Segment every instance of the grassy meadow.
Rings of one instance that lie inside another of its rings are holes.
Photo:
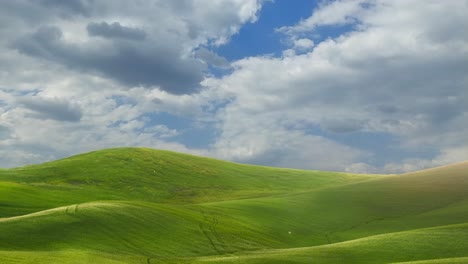
[[[286,169],[239,164],[167,151],[139,148],[119,148],[92,152],[38,165],[0,170],[0,263],[442,263],[468,263],[468,162],[400,175],[372,175]]]

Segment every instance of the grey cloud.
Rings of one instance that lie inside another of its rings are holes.
[[[382,123],[385,124],[393,126],[398,126],[401,122],[399,120],[391,119],[384,119],[383,118]]]
[[[411,58],[413,61],[401,58],[399,63],[373,70],[374,76],[362,76],[362,80],[364,84],[370,84],[371,89],[366,90],[366,97],[359,98],[361,105],[369,105],[376,104],[379,112],[384,116],[395,118],[407,119],[417,116],[425,117],[428,122],[432,124],[434,131],[440,132],[445,122],[453,119],[464,112],[468,111],[468,105],[466,100],[463,96],[466,85],[466,56],[460,56],[457,58],[447,56],[446,58],[439,58],[440,62],[433,59],[417,58]]]
[[[392,114],[398,112],[398,108],[392,105],[378,105],[377,108],[379,112],[386,114]]]
[[[65,65],[72,69],[90,73],[98,74],[117,81],[125,85],[134,86],[143,86],[147,87],[158,86],[166,92],[174,94],[190,94],[198,91],[203,77],[204,64],[195,59],[181,57],[177,48],[171,47],[170,43],[165,45],[153,43],[130,43],[123,41],[115,41],[105,46],[86,44],[79,45],[67,43],[63,40],[61,30],[56,27],[42,27],[34,33],[23,37],[13,42],[13,47],[22,53],[32,56],[49,60]]]
[[[4,146],[0,150],[0,155],[3,159],[0,159],[0,168],[11,168],[28,164],[34,164],[41,163],[47,161],[54,160],[60,157],[65,157],[64,153],[51,147],[50,148],[50,144],[42,143],[44,144],[36,143],[24,143],[16,142],[18,143],[8,144]]]
[[[0,140],[6,139],[10,137],[11,135],[11,129],[8,127],[1,125],[0,126]]]
[[[325,119],[327,120],[322,121],[321,125],[327,130],[337,133],[348,133],[353,132],[359,130],[363,128],[365,124],[365,122],[361,120],[351,119]]]
[[[59,42],[62,37],[62,33],[59,28],[55,27],[40,27],[36,32],[32,34],[19,39],[14,42],[12,46],[17,49],[21,52],[25,54],[33,56],[46,58],[53,59],[59,55],[58,52],[61,52],[62,48]]]
[[[144,40],[146,37],[146,32],[141,29],[123,26],[119,22],[115,22],[111,24],[104,22],[99,23],[88,23],[87,28],[88,34],[92,36],[98,36],[106,38],[118,38],[134,40]]]
[[[279,167],[288,167],[306,169],[333,170],[343,170],[344,164],[352,163],[368,155],[366,152],[351,148],[337,143],[320,136],[308,135],[300,133],[296,131],[288,131],[277,128],[270,131],[266,129],[262,131],[261,128],[253,129],[243,128],[243,131],[233,140],[217,142],[217,144],[224,143],[216,146],[233,150],[237,153],[229,158],[238,162],[256,164]],[[245,152],[242,150],[249,150]]]
[[[202,45],[209,45],[225,41],[236,32],[241,25],[255,18],[255,11],[261,7],[260,1],[252,0],[228,0],[213,4],[201,3],[195,0],[171,1],[141,1],[136,4],[123,0],[71,0],[67,1],[55,0],[16,0],[14,1],[0,1],[0,24],[6,25],[0,29],[2,36],[0,42],[1,48],[15,49],[21,53],[32,57],[18,56],[23,61],[30,60],[37,63],[51,62],[67,68],[71,74],[88,74],[103,77],[117,82],[127,87],[142,86],[146,88],[158,88],[172,94],[194,94],[202,88],[200,84],[207,72],[207,64],[194,56],[193,51]],[[213,54],[210,64],[225,67],[227,63]],[[138,21],[142,28],[130,26],[123,21]],[[7,50],[1,50],[13,59],[18,53]],[[82,34],[83,27],[87,32],[87,36]]]
[[[93,12],[93,4],[94,0],[65,0],[67,1],[59,0],[16,0],[14,1],[0,1],[0,13],[2,22],[10,24],[20,21],[27,22],[31,26],[35,26],[55,20],[58,17],[64,19],[74,19],[78,17],[89,17]]]
[[[14,1],[0,1],[0,20],[3,25],[9,25],[1,31],[10,29],[13,27],[15,31],[21,30],[22,23],[26,22],[30,26],[35,26],[41,23],[45,23],[56,18],[58,16],[64,18],[68,18],[88,12],[83,9],[80,12],[79,8],[74,10],[70,8],[78,3],[72,4],[78,1],[42,0],[16,0]]]
[[[62,11],[62,15],[77,14],[88,16],[90,14],[91,10],[91,6],[90,4],[95,1],[93,0],[67,0],[65,1],[61,0],[39,0],[39,3],[43,5],[48,8],[51,8],[56,10],[60,10]],[[30,1],[33,2],[35,1]]]
[[[207,63],[217,67],[226,69],[231,67],[230,63],[223,57],[220,56],[216,54],[205,48],[201,48],[196,51],[195,52],[195,56],[201,59]]]
[[[451,99],[439,99],[435,101],[422,106],[421,108],[426,110],[427,115],[434,124],[441,124],[453,119],[464,112],[466,109],[465,103],[459,98],[455,99],[449,100]]]
[[[36,113],[32,116],[36,118],[43,119],[51,119],[59,121],[63,121],[76,122],[80,121],[82,116],[82,110],[77,106],[67,101],[58,99],[50,99],[38,97],[29,97],[25,98],[18,99],[18,103],[26,108],[31,110]]]

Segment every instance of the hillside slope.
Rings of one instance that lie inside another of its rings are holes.
[[[0,171],[0,263],[258,263],[330,263],[382,263],[416,261],[436,261],[441,258],[448,263],[463,263],[468,255],[468,162],[408,174],[385,176],[283,169],[237,164],[171,152],[147,149],[124,148],[98,151],[44,164]]]
[[[441,263],[436,260],[447,258],[455,259],[456,263],[462,263],[468,260],[463,258],[466,254],[466,241],[468,241],[468,224],[462,224],[460,225],[452,225],[426,229],[420,229],[404,232],[393,233],[368,237],[334,244],[321,246],[289,249],[271,250],[249,253],[239,256],[201,258],[191,263],[253,263],[257,264],[272,263],[375,263],[389,263],[401,261],[431,260],[435,263]]]
[[[369,179],[376,176],[369,175],[274,168],[239,164],[167,151],[139,148],[119,148],[98,151],[75,156],[65,159],[42,164],[0,171],[0,217],[27,213],[77,203],[99,200],[138,200],[162,203],[183,204],[267,196],[314,189]]]

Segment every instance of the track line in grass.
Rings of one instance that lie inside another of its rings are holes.
[[[78,208],[79,204],[73,204],[75,205],[66,206],[65,213],[68,215],[73,216],[71,215],[76,215],[78,211]]]
[[[210,217],[204,210],[200,210],[200,211],[203,216],[203,222],[199,224],[199,228],[210,243],[215,251],[219,254],[224,254],[228,252],[227,247],[225,243],[220,236],[216,229],[216,227],[219,223],[217,218],[213,216]]]

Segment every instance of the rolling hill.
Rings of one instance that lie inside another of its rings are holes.
[[[0,170],[0,263],[397,263],[468,263],[468,162],[400,175],[371,175],[285,169],[239,164],[167,151],[139,148],[119,148],[92,152],[38,165]]]

